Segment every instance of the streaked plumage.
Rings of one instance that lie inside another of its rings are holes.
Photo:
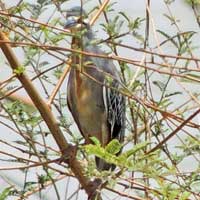
[[[72,54],[72,68],[70,72],[67,89],[67,100],[69,108],[75,121],[76,122],[81,133],[85,139],[86,143],[90,143],[90,137],[95,136],[101,143],[105,147],[112,139],[116,138],[122,143],[124,138],[125,118],[125,98],[116,90],[120,89],[120,78],[116,68],[111,60],[107,59],[88,56],[83,56],[81,65],[80,55]],[[85,19],[86,13],[78,7],[75,7],[67,12],[67,21],[65,27],[68,28],[73,28],[73,31],[83,30],[79,27],[86,27],[86,31],[81,38],[74,36],[72,40],[72,48],[79,48],[87,52],[91,52],[97,54],[105,54],[98,46],[91,43],[91,41],[95,39],[91,30]],[[96,158],[96,162],[98,170],[105,170],[114,169],[114,166],[107,163],[100,159]],[[79,17],[82,12],[82,18]],[[109,87],[104,86],[109,84]]]

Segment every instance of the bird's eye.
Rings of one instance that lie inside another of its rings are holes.
[[[85,25],[89,24],[89,19],[83,19],[83,24]]]

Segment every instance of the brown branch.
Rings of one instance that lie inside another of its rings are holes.
[[[57,126],[56,128],[57,124],[56,120],[46,104],[41,97],[26,74],[25,73],[21,73],[17,75],[17,77],[23,86],[38,109],[41,115],[44,119],[48,126],[50,130],[55,137],[57,143],[59,147],[62,152],[68,147],[68,145],[62,133],[58,127]],[[18,70],[18,69],[21,65],[18,60],[14,53],[9,44],[3,43],[5,44],[1,44],[1,48],[9,63],[13,70]],[[3,32],[0,31],[0,39],[5,40],[3,41],[7,40]],[[49,115],[46,114],[49,113]]]
[[[69,165],[72,171],[73,172],[88,195],[90,195],[94,192],[94,188],[89,179],[85,176],[82,168],[80,164],[70,153],[72,152],[71,145],[68,144],[63,134],[60,129],[56,120],[53,114],[50,109],[46,103],[39,94],[38,92],[24,71],[23,73],[16,74],[16,76],[19,80],[24,88],[39,111],[41,115],[53,136],[59,148],[63,155],[63,156],[67,156],[65,160]],[[14,53],[11,47],[8,43],[2,43],[0,46],[10,65],[13,70],[18,70],[21,65]],[[7,40],[3,32],[1,30],[0,32],[0,40],[6,41]],[[67,151],[68,155],[65,155]]]
[[[103,11],[105,7],[106,7],[110,0],[105,0],[102,4],[100,8],[96,14],[91,20],[90,22],[90,26],[92,26],[100,15]]]
[[[145,199],[138,196],[130,195],[125,193],[118,190],[113,189],[113,188],[106,187],[104,188],[112,192],[121,196],[122,197],[126,197],[127,199],[140,200],[147,200],[145,197]]]
[[[166,71],[163,71],[159,69],[154,69],[156,68],[152,67],[146,65],[138,64],[138,62],[128,58],[124,57],[116,56],[114,55],[98,54],[95,53],[78,50],[64,47],[57,47],[49,45],[42,45],[34,43],[24,42],[12,42],[4,40],[0,40],[0,44],[13,44],[13,43],[20,46],[32,46],[44,49],[54,50],[67,51],[74,53],[77,53],[82,55],[94,57],[103,58],[124,62],[138,66],[145,69],[154,71],[158,73],[163,74],[174,76],[187,79],[193,81],[200,82],[200,80],[199,79],[188,75],[184,75],[170,72]]]
[[[127,97],[129,98],[127,99],[131,99],[136,101],[145,107],[153,109],[155,111],[160,112],[164,120],[165,119],[170,118],[175,120],[179,122],[184,122],[184,119],[180,118],[182,117],[177,116],[169,111],[166,111],[162,110],[157,106],[142,99],[136,96],[129,91],[128,92],[120,91],[113,87],[112,87],[109,85],[101,82],[96,79],[88,74],[84,72],[81,73],[86,76],[86,77],[103,86],[110,88],[119,92],[123,95]],[[188,121],[186,125],[189,126],[193,128],[200,128],[200,125],[196,124],[192,122]],[[114,77],[109,76],[112,78]],[[100,73],[100,70],[99,71]]]
[[[183,121],[181,125],[179,126],[171,133],[162,141],[156,146],[149,151],[148,150],[147,154],[152,153],[152,152],[158,150],[156,149],[162,148],[160,147],[164,144],[170,139],[178,132],[189,122],[191,121],[189,120],[192,120],[196,115],[200,113],[200,109],[199,109],[195,112],[184,121]]]
[[[51,95],[47,104],[48,106],[52,106],[51,105],[58,91],[62,84],[70,69],[70,61],[68,61],[68,63],[63,73],[54,89]]]
[[[124,48],[133,50],[138,52],[142,52],[153,55],[156,55],[162,58],[167,58],[178,59],[187,60],[196,61],[200,61],[200,59],[196,57],[193,58],[185,56],[179,55],[171,55],[167,54],[159,53],[144,49],[140,48],[138,48],[131,46],[121,43],[117,43],[109,40],[106,42],[113,44]]]
[[[16,92],[23,88],[24,87],[20,86],[10,91],[1,91],[0,93],[1,94],[4,96],[0,97],[0,101],[6,98],[10,99],[8,98],[12,99],[10,100],[15,99],[21,101],[25,103],[27,103],[22,100],[24,99],[19,96],[19,98],[16,98],[14,97],[18,95],[15,95]],[[40,76],[41,76],[51,70],[59,66],[64,63],[66,62],[62,61],[64,62],[57,64],[56,65],[45,70],[41,72],[35,76],[30,79],[31,81],[32,82]],[[32,101],[32,103],[35,108],[35,105],[33,103]],[[67,64],[69,64],[68,61]],[[16,78],[16,75],[15,76]],[[1,87],[0,89],[1,90]]]
[[[10,81],[16,77],[16,75],[11,75],[10,77],[5,80],[0,82],[0,90],[2,90],[5,86],[6,85],[10,82],[8,81]]]
[[[51,179],[50,181],[45,182],[42,187],[40,185],[32,188],[32,189],[28,191],[23,194],[23,199],[28,199],[28,197],[40,191],[45,188],[48,188],[46,187],[52,186],[53,183]],[[57,182],[67,177],[65,175],[61,175],[55,179],[54,182]],[[22,200],[22,197],[20,197],[15,200]]]
[[[12,93],[14,94],[9,94],[11,95],[7,96],[8,99],[12,101],[12,100],[15,101],[16,100],[22,102],[26,105],[28,106],[35,107],[35,106],[31,99],[27,97],[22,96],[16,93]],[[7,93],[5,91],[1,91],[0,94],[4,94],[3,95]]]
[[[54,29],[55,30],[56,30],[70,34],[70,31],[66,29],[55,27],[57,26],[52,26],[46,23],[43,23],[33,19],[30,19],[20,16],[8,13],[4,11],[0,11],[0,15],[11,17],[19,19],[28,21],[29,22],[33,22],[31,23],[38,24],[40,26],[42,26]]]

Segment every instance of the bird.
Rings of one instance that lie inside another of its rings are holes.
[[[67,101],[68,107],[84,139],[86,144],[92,144],[91,137],[96,137],[104,148],[111,140],[116,139],[122,144],[124,140],[125,126],[125,98],[119,91],[123,85],[118,71],[112,60],[106,58],[90,56],[91,55],[81,55],[76,53],[72,53],[71,58],[71,69],[69,75],[67,86]],[[96,39],[89,22],[86,11],[81,7],[77,6],[67,10],[65,26],[63,28],[68,29],[73,33],[71,45],[71,48],[80,50],[98,55],[107,55],[98,45],[93,42]],[[113,171],[116,166],[107,162],[101,158],[95,157],[96,166],[99,171],[108,170]]]

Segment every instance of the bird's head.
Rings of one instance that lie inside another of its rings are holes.
[[[89,23],[86,12],[80,7],[78,7],[80,6],[74,7],[68,10],[67,9],[66,20],[64,27],[66,29],[75,30],[79,29],[78,30],[82,28],[86,28],[89,24]]]

